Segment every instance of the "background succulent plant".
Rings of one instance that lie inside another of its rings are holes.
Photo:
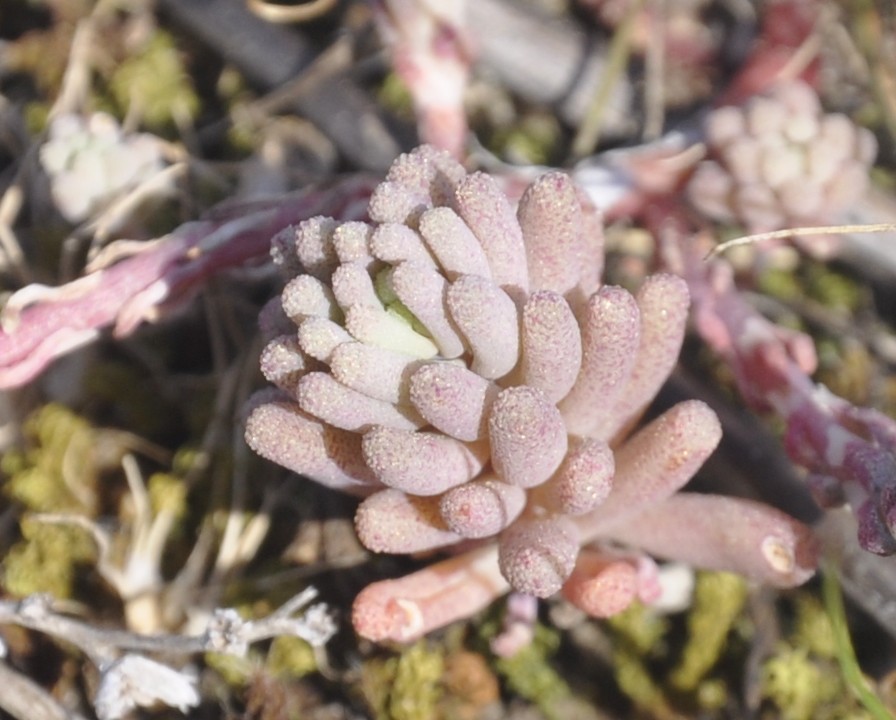
[[[740,222],[751,232],[764,232],[790,226],[815,225],[833,221],[868,190],[869,170],[876,154],[877,144],[873,134],[842,113],[824,113],[817,93],[801,81],[774,83],[765,93],[753,96],[742,105],[726,105],[710,112],[706,121],[706,140],[711,158],[700,165],[690,182],[687,192],[691,201],[705,216],[725,222]]]

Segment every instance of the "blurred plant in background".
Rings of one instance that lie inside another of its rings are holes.
[[[701,162],[687,186],[688,196],[703,215],[715,221],[740,224],[751,234],[791,227],[833,224],[867,192],[870,185],[869,170],[876,156],[877,143],[873,134],[841,113],[824,113],[814,90],[801,81],[775,83],[765,94],[751,96],[743,106],[727,105],[710,112],[705,123],[706,140],[711,159]],[[826,250],[821,237],[796,238],[803,250],[818,255]],[[827,244],[837,242],[832,236]]]
[[[39,151],[42,168],[49,175],[54,202],[61,213],[70,223],[77,223],[96,214],[125,193],[157,174],[163,167],[163,145],[157,137],[143,133],[125,135],[115,119],[106,113],[95,113],[85,119],[73,114],[55,116],[50,123],[48,138]]]

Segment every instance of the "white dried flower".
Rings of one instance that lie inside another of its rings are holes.
[[[161,704],[177,708],[182,712],[199,704],[200,698],[195,685],[195,679],[183,672],[136,654],[126,654],[112,663],[103,670],[100,685],[95,698],[95,710],[100,720],[119,720],[137,707],[150,707]]]
[[[248,642],[244,636],[245,627],[246,623],[235,609],[228,608],[226,609],[216,609],[210,621],[206,632],[208,649],[214,652],[228,653],[240,657],[244,657],[248,650]]]

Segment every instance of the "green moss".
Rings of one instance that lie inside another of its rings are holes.
[[[819,366],[816,377],[817,381],[822,383],[833,393],[848,400],[857,405],[866,405],[872,403],[872,395],[879,373],[874,366],[876,362],[867,346],[854,338],[842,337],[822,337],[816,339],[816,350],[819,360]]]
[[[231,153],[239,158],[244,158],[250,156],[254,150],[258,140],[258,129],[253,125],[246,122],[235,122],[229,128],[226,133],[227,146]]]
[[[399,655],[383,660],[372,660],[364,665],[363,689],[376,720],[432,720],[438,717],[437,708],[442,691],[441,681],[445,667],[443,651],[422,641],[402,651]]]
[[[241,101],[246,100],[251,98],[251,91],[244,76],[235,68],[231,66],[225,66],[218,76],[216,84],[216,94],[232,109]]]
[[[852,279],[831,269],[826,264],[803,261],[797,270],[770,268],[762,272],[758,282],[759,288],[763,293],[787,302],[797,303],[809,298],[830,309],[846,313],[854,313],[861,305],[865,297],[864,289]]]
[[[125,435],[115,430],[95,429],[85,420],[61,405],[47,404],[31,414],[23,425],[24,447],[8,450],[0,461],[3,473],[8,476],[3,488],[7,495],[23,505],[26,511],[21,522],[21,539],[9,552],[3,562],[4,581],[8,591],[17,595],[45,592],[60,598],[71,597],[78,574],[95,561],[96,551],[93,539],[87,530],[76,525],[42,522],[30,513],[49,513],[75,517],[91,523],[100,511],[101,490],[99,479],[104,472],[114,470],[118,484],[125,484],[119,466]],[[165,509],[181,518],[187,511],[186,487],[179,477],[171,473],[156,473],[149,479],[148,490],[155,513]]]
[[[533,641],[512,656],[495,660],[495,668],[506,684],[513,692],[535,704],[547,718],[561,718],[561,709],[572,695],[569,686],[551,663],[560,645],[560,634],[556,631],[539,624],[535,629]]]
[[[394,671],[388,660],[373,659],[364,663],[362,669],[360,688],[366,702],[370,710],[372,717],[378,720],[384,717],[388,709],[388,705]]]
[[[516,124],[508,128],[502,128],[497,131],[491,145],[499,150],[501,155],[517,163],[538,164],[542,165],[549,164],[556,152],[562,136],[562,130],[554,115],[533,113],[525,116]]]
[[[825,659],[835,659],[837,650],[833,628],[830,618],[820,600],[812,595],[802,593],[796,597],[795,602],[796,619],[793,635],[793,641],[798,647],[805,648],[813,654]]]
[[[697,706],[704,712],[720,710],[726,706],[730,701],[728,684],[724,681],[716,678],[710,678],[701,680],[694,694]]]
[[[176,450],[171,463],[171,472],[175,475],[182,477],[192,471],[196,464],[202,462],[205,455],[204,451],[191,445],[184,445]]]
[[[9,477],[3,489],[8,495],[32,510],[39,512],[85,512],[93,514],[96,502],[95,484],[97,479],[96,456],[96,433],[88,423],[61,405],[48,404],[35,411],[24,423],[25,448],[8,450],[0,461],[0,469]]]
[[[160,30],[155,32],[142,51],[125,59],[110,78],[109,87],[115,102],[124,112],[135,103],[147,128],[160,130],[169,127],[173,119],[179,117],[196,117],[200,103],[194,91],[179,54],[170,35]]]
[[[865,294],[862,288],[853,280],[821,263],[812,263],[806,269],[808,295],[828,308],[853,313],[859,308]]]
[[[46,128],[51,107],[49,103],[41,101],[34,101],[28,103],[24,106],[23,117],[25,125],[30,134],[34,135],[38,135]]]
[[[317,671],[317,662],[314,650],[310,644],[301,638],[290,636],[282,636],[275,639],[272,643],[266,661],[266,667],[273,675],[284,678],[299,678]]]
[[[664,717],[669,715],[668,705],[663,690],[657,683],[643,656],[638,653],[631,647],[623,643],[613,651],[613,671],[619,689],[637,706],[655,717]]]
[[[389,73],[385,78],[377,94],[380,101],[384,107],[399,116],[411,121],[415,119],[413,107],[413,99],[406,85],[396,73]]]
[[[164,511],[170,512],[177,518],[182,518],[187,510],[187,490],[183,480],[175,475],[167,473],[154,473],[148,480],[148,491],[153,511],[157,513]]]
[[[780,717],[784,720],[810,720],[821,716],[821,706],[834,700],[845,691],[834,671],[823,672],[821,666],[812,660],[807,648],[781,644],[773,657],[766,662],[763,668],[762,683],[763,696],[773,702],[780,711]]]
[[[776,716],[788,720],[892,720],[891,716],[864,676],[856,661],[849,638],[845,614],[833,574],[827,571],[824,577],[825,604],[807,592],[799,592],[794,599],[795,616],[792,633],[776,647],[774,654],[763,664],[761,695],[778,710]]]
[[[424,643],[418,643],[396,660],[394,682],[389,703],[390,717],[396,720],[409,720],[431,718],[435,716],[435,709],[441,693],[441,680],[444,669],[444,659],[441,651],[430,647]]]
[[[656,674],[649,664],[650,660],[665,649],[665,640],[668,629],[668,621],[637,601],[623,612],[610,618],[607,622],[614,636],[613,659],[613,673],[620,690],[639,708],[654,717],[663,718],[671,716],[671,711],[663,689],[657,681]]]
[[[646,655],[656,650],[661,644],[668,630],[668,621],[637,601],[624,611],[608,619],[608,624],[613,630],[615,635],[638,655]]]
[[[663,669],[671,662],[670,620],[640,603],[635,603],[625,611],[607,621],[613,635],[613,671],[619,689],[646,715],[657,718],[679,717],[680,707],[686,707],[691,714],[697,707],[703,712],[710,712],[723,707],[729,702],[729,691],[724,680],[709,675],[710,670],[720,661],[731,631],[741,614],[746,596],[746,583],[734,574],[706,572],[698,574],[691,611],[687,618],[687,636],[674,668],[666,674]]]
[[[245,687],[254,675],[259,665],[259,660],[256,653],[251,652],[245,658],[226,653],[209,652],[204,654],[204,661],[207,666],[215,671],[229,686],[237,688]]]
[[[796,274],[790,270],[770,268],[761,273],[758,283],[759,288],[762,293],[785,301],[796,301],[804,297],[804,291]]]
[[[693,692],[708,672],[717,662],[724,648],[727,637],[745,602],[747,590],[743,579],[733,574],[721,572],[698,573],[694,594],[693,606],[688,617],[688,639],[678,664],[670,676],[670,684],[677,692]]]
[[[82,566],[94,560],[95,550],[92,538],[84,529],[71,525],[52,524],[25,517],[21,522],[22,540],[12,547],[3,560],[3,583],[6,591],[15,596],[22,597],[36,593],[47,593],[56,598],[72,598],[74,584]]]

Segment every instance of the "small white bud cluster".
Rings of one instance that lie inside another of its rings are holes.
[[[40,148],[40,163],[50,179],[53,199],[62,215],[72,223],[84,220],[116,198],[163,168],[162,140],[150,134],[125,134],[115,119],[106,113],[97,112],[86,118],[75,114],[57,115],[50,123],[48,141]]]
[[[688,195],[695,207],[708,217],[723,222],[743,224],[750,233],[766,232],[794,226],[827,224],[834,221],[868,189],[869,169],[876,155],[877,145],[873,134],[841,113],[824,113],[816,93],[803,82],[778,83],[766,94],[753,97],[742,106],[725,106],[711,112],[705,123],[706,140],[711,158],[700,165],[689,183]]]

